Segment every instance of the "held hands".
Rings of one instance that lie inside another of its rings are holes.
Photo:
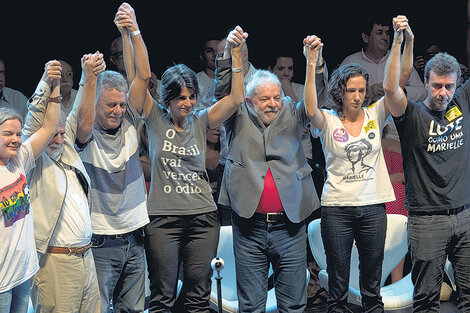
[[[320,66],[323,64],[322,55],[322,50],[323,44],[318,36],[314,35],[310,35],[305,38],[304,37],[303,44],[304,44],[303,51],[304,55],[309,62],[314,62],[318,65]]]
[[[118,29],[121,33],[125,33],[129,31],[133,32],[139,29],[136,18],[135,12],[134,10],[128,3],[124,2],[125,3],[122,3],[117,12],[115,16],[114,22]]]
[[[227,37],[226,44],[226,49],[229,49],[234,52],[237,51],[241,51],[242,48],[248,36],[248,33],[244,32],[242,28],[240,26],[236,26],[229,34]]]
[[[406,41],[412,40],[414,39],[414,35],[409,25],[407,17],[403,15],[398,15],[397,17],[393,18],[392,22],[395,35],[395,39],[396,41],[397,39],[400,44],[402,42],[403,38],[402,34],[404,34]]]
[[[93,54],[85,54],[81,59],[81,63],[82,69],[84,73],[87,77],[89,75],[93,75],[96,76],[106,70],[106,64],[103,57],[103,54],[98,51],[97,51]]]
[[[52,61],[48,61],[45,65],[45,70],[41,79],[47,83],[52,87],[57,85],[60,84],[61,74],[62,70],[60,62],[56,60],[50,60]]]

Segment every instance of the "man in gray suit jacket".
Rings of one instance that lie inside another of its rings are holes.
[[[258,70],[247,83],[245,91],[246,101],[225,124],[229,149],[218,203],[232,207],[232,220],[239,306],[240,312],[264,312],[267,298],[268,274],[270,263],[273,268],[278,308],[280,312],[304,312],[307,300],[306,290],[307,246],[306,227],[304,219],[320,206],[311,175],[312,170],[307,162],[302,146],[302,131],[310,122],[304,102],[296,103],[289,97],[281,98],[281,85],[276,75],[264,70]],[[315,50],[316,74],[321,79],[316,79],[319,98],[323,98],[326,80],[325,65],[320,53],[322,44],[317,36],[309,36],[304,41],[305,49]],[[230,59],[217,60],[216,95],[218,99],[229,91],[231,71],[241,71],[243,68],[231,68]]]

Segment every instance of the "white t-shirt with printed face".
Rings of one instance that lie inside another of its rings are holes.
[[[363,125],[361,132],[357,137],[350,135],[344,127],[336,112],[332,110],[322,110],[325,117],[325,124],[322,130],[314,129],[312,135],[321,137],[326,163],[328,176],[324,186],[321,202],[323,206],[359,206],[389,202],[395,200],[394,193],[387,170],[381,146],[382,131],[386,121],[383,97],[380,100],[363,109],[365,114]]]
[[[2,220],[0,224],[0,293],[10,290],[15,287],[26,281],[35,274],[39,267],[34,238],[33,213],[30,207],[29,192],[29,188],[26,178],[26,174],[35,166],[33,152],[30,144],[27,140],[17,152],[17,156],[11,159],[6,166],[0,166],[0,175],[1,179],[0,194],[0,206],[2,213]]]

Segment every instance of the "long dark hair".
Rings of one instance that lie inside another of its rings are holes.
[[[343,103],[342,99],[345,93],[346,89],[346,83],[350,78],[358,76],[362,76],[366,81],[366,96],[362,105],[367,106],[370,102],[370,96],[368,91],[369,87],[369,75],[367,71],[359,64],[355,63],[351,63],[347,64],[344,64],[334,71],[328,83],[328,94],[331,107],[341,116],[343,112]]]
[[[199,88],[197,78],[195,72],[184,64],[177,64],[167,69],[163,74],[161,80],[160,98],[159,99],[162,104],[167,107],[170,101],[180,96],[183,89],[185,87],[194,91],[197,97],[199,93]]]

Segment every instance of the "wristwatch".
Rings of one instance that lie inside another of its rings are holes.
[[[56,96],[58,97],[51,97],[49,98],[49,102],[57,103],[61,103],[62,99],[62,97],[60,96]]]

